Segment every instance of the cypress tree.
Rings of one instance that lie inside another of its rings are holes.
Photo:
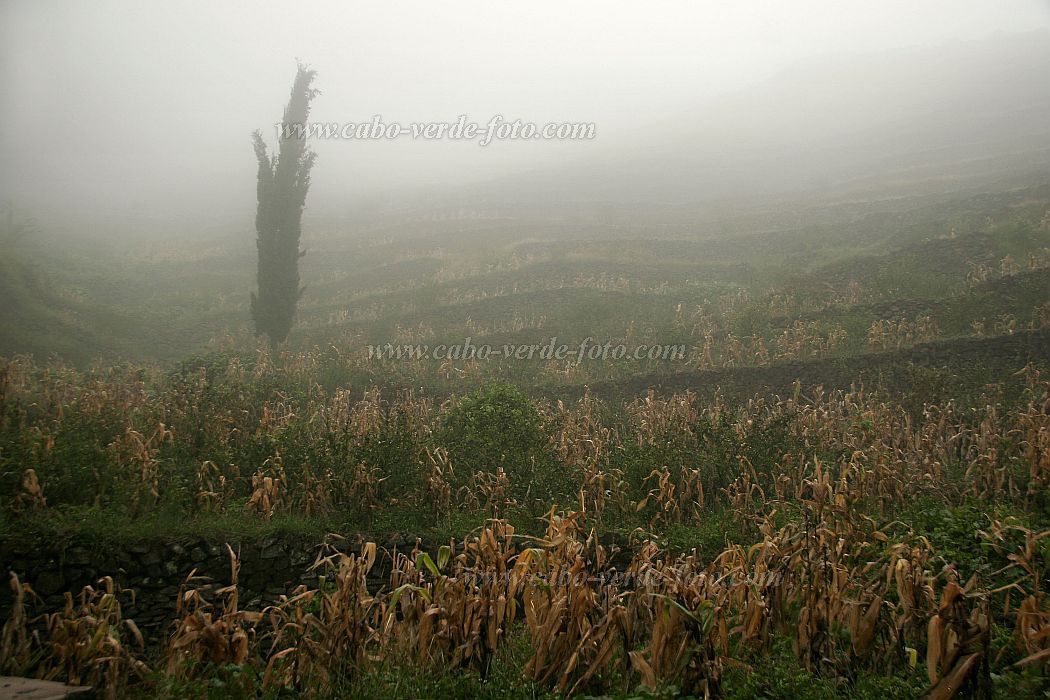
[[[257,282],[258,292],[251,295],[251,311],[256,335],[266,334],[274,351],[287,337],[293,325],[297,305],[304,289],[300,287],[298,261],[306,253],[300,249],[301,219],[310,182],[310,174],[316,155],[306,146],[304,127],[309,114],[310,102],[318,93],[311,85],[317,73],[300,64],[283,117],[277,154],[269,155],[260,131],[253,133],[253,143],[258,165],[256,230],[258,255]]]

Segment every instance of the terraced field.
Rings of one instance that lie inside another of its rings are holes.
[[[116,697],[561,697],[953,697],[1037,697],[1047,692],[1050,549],[1050,185],[1035,177],[1024,186],[873,201],[780,202],[746,210],[654,212],[648,225],[591,212],[517,217],[483,211],[428,217],[412,212],[308,223],[302,274],[307,285],[293,337],[276,357],[249,332],[248,294],[255,274],[251,235],[223,233],[171,247],[80,245],[55,254],[47,239],[11,242],[4,267],[0,375],[0,541],[10,573],[0,671],[97,685]],[[544,345],[554,338],[562,344],[682,345],[681,359],[370,358],[368,345]]]

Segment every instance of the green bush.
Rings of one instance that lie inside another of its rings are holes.
[[[450,409],[439,434],[439,441],[448,450],[456,476],[456,487],[469,484],[471,475],[480,471],[495,472],[499,466],[507,473],[515,499],[527,506],[539,501],[549,505],[551,501],[571,494],[574,479],[563,466],[557,464],[549,449],[542,418],[535,407],[516,386],[495,382],[463,398]]]

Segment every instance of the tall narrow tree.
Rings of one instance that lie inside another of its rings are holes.
[[[294,321],[297,305],[303,291],[300,285],[298,261],[306,253],[300,249],[301,221],[315,155],[305,144],[305,125],[312,100],[319,92],[311,87],[316,72],[300,64],[282,121],[277,154],[269,155],[261,133],[257,130],[253,135],[253,144],[258,162],[257,205],[256,223],[258,258],[257,278],[258,292],[251,295],[251,312],[257,335],[266,334],[274,351],[287,338]]]

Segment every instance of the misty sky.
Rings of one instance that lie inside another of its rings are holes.
[[[0,5],[0,88],[3,129],[0,138],[0,195],[45,221],[52,210],[80,210],[89,215],[169,215],[186,209],[250,214],[254,206],[254,162],[248,135],[258,127],[272,140],[299,58],[318,70],[315,122],[360,122],[378,114],[387,122],[450,121],[462,114],[482,124],[495,114],[536,122],[595,122],[598,135],[593,142],[496,142],[482,149],[476,142],[340,141],[314,142],[320,156],[308,205],[311,211],[341,213],[358,195],[434,183],[448,185],[616,149],[619,139],[716,94],[757,85],[798,61],[982,38],[996,32],[1020,32],[1050,27],[1050,0],[940,0],[924,2],[713,2],[651,3],[335,2],[297,3],[7,0]]]

